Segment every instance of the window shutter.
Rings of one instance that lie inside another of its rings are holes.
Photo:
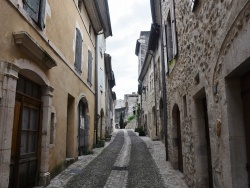
[[[88,80],[91,84],[92,80],[92,54],[90,50],[88,50]]]
[[[26,11],[33,20],[38,23],[39,13],[40,1],[42,0],[23,0],[24,5],[23,9],[24,7],[24,11],[25,9]]]
[[[39,17],[38,24],[41,30],[42,28],[42,31],[45,27],[45,19],[46,5],[46,0],[41,0],[40,5],[40,12]]]
[[[173,52],[174,58],[177,54],[177,42],[176,31],[175,16],[174,4],[174,0],[172,0],[170,6],[171,22],[172,36],[173,48]]]
[[[81,69],[82,53],[82,39],[81,34],[79,29],[76,29],[76,42],[75,57],[75,67],[77,72],[80,73],[81,73]]]
[[[167,42],[167,61],[170,62],[173,58],[173,43],[172,36],[171,21],[171,17],[169,13],[167,20],[166,30]]]
[[[163,45],[164,49],[163,47],[164,57],[165,69],[165,73],[169,72],[168,71],[167,55],[167,44],[166,37],[167,39],[166,34],[166,26],[164,23],[163,32]]]
[[[104,87],[103,89],[103,81],[104,73],[102,69],[100,67],[100,91],[103,91]]]

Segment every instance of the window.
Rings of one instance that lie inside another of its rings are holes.
[[[82,37],[79,29],[76,29],[76,40],[75,55],[75,70],[80,74],[81,74],[81,70],[82,54]]]
[[[43,30],[45,27],[44,18],[45,20],[45,14],[46,0],[23,0],[24,5],[23,6],[24,9],[36,24]]]
[[[92,54],[90,50],[88,50],[88,79],[87,80],[91,85],[92,81],[92,61],[93,57],[92,59]]]
[[[163,29],[164,35],[163,34],[164,40],[164,56],[165,62],[166,72],[168,72],[168,64],[176,57],[177,53],[177,41],[176,34],[175,21],[174,4],[174,0],[170,1],[170,9]]]

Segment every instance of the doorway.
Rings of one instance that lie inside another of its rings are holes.
[[[195,131],[196,137],[196,142],[195,140],[196,148],[196,161],[197,181],[197,187],[207,187],[212,188],[213,186],[213,177],[212,166],[211,149],[210,142],[209,123],[207,105],[207,99],[205,95],[205,89],[202,89],[199,94],[198,98],[196,98],[195,102],[196,118],[195,116],[196,122],[197,120],[196,125],[197,131]]]
[[[173,160],[173,167],[183,173],[183,165],[182,148],[181,130],[181,127],[180,114],[179,107],[175,104],[173,108],[172,114],[173,128],[173,157],[174,155],[172,162]]]
[[[78,107],[78,146],[79,156],[83,155],[84,153],[85,147],[84,149],[85,145],[85,117],[86,117],[85,114],[85,106],[82,100],[80,100]]]
[[[36,185],[38,181],[39,161],[40,163],[39,155],[40,151],[41,129],[41,87],[37,84],[26,78],[20,75],[17,83],[17,87],[15,107],[14,112],[13,131],[12,138],[11,157],[10,172],[10,176],[9,187],[17,188],[27,188],[32,187]]]
[[[250,176],[250,115],[249,117],[250,111],[250,72],[247,72],[241,79],[241,92],[243,108],[244,123],[245,131],[246,148],[247,160],[246,168],[248,175],[248,186],[249,188]]]

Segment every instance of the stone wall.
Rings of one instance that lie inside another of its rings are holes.
[[[176,27],[178,46],[178,54],[174,61],[174,65],[172,71],[167,75],[166,80],[168,119],[168,141],[170,161],[173,161],[173,124],[172,111],[175,104],[177,104],[180,110],[182,147],[185,179],[190,187],[199,187],[207,183],[199,173],[202,167],[200,162],[203,150],[199,144],[201,127],[200,120],[203,115],[198,109],[197,106],[200,100],[205,97],[207,102],[207,109],[211,150],[211,156],[213,180],[213,187],[247,187],[246,169],[231,171],[234,167],[233,148],[230,138],[230,124],[227,119],[234,114],[229,114],[228,109],[228,102],[226,90],[227,87],[225,78],[238,66],[243,64],[243,60],[249,57],[249,45],[245,42],[249,37],[249,18],[250,12],[248,0],[242,0],[234,1],[230,0],[224,1],[200,1],[193,13],[191,10],[190,1],[174,0],[175,10]],[[169,10],[169,1],[162,1],[163,23],[167,18],[167,14]],[[226,62],[231,62],[230,58],[234,59],[233,66]],[[228,54],[230,52],[239,58],[238,59],[233,56]],[[237,60],[243,59],[236,65]],[[234,44],[240,47],[235,49]],[[186,105],[183,103],[186,98]],[[240,181],[240,175],[243,179]],[[243,156],[242,160],[245,160]]]

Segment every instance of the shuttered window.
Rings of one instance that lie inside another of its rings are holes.
[[[175,22],[174,3],[174,1],[172,0],[170,2],[170,7],[166,21],[164,25],[163,32],[163,38],[164,52],[164,56],[166,72],[167,74],[169,67],[169,62],[176,58],[178,50],[177,45],[176,27]]]
[[[90,50],[88,50],[88,80],[86,80],[90,83],[92,83],[92,61],[93,57],[92,59],[92,54]]]
[[[75,55],[75,69],[80,75],[82,71],[81,70],[82,54],[82,37],[79,29],[76,29],[76,40]]]
[[[45,27],[44,18],[45,20],[45,14],[46,0],[23,0],[24,5],[23,6],[24,10],[27,12],[34,22],[36,22],[39,27],[43,30]]]

